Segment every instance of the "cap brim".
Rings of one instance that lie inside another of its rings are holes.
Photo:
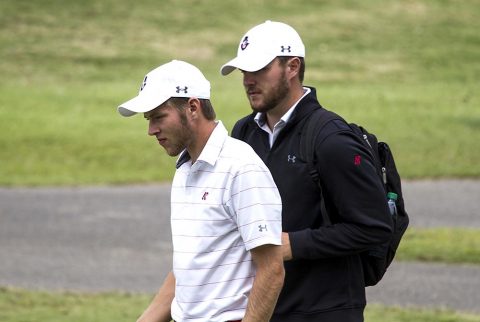
[[[223,76],[225,76],[229,74],[237,68],[236,66],[231,65],[230,61],[229,63],[226,64],[222,66],[220,71]]]
[[[118,106],[118,112],[123,116],[127,117],[132,116],[138,113],[143,113],[148,112],[154,109],[166,101],[169,97],[160,98],[158,96],[154,99],[144,96],[139,95],[124,103]]]
[[[233,70],[238,69],[249,72],[255,72],[263,68],[269,64],[276,56],[263,56],[255,55],[254,58],[250,57],[242,56],[238,56],[228,62],[221,67],[221,73],[223,76],[227,75],[233,71]]]

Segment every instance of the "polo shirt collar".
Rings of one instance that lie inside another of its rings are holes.
[[[199,156],[196,162],[202,163],[206,163],[212,166],[214,166],[219,156],[225,141],[228,136],[228,132],[221,121],[216,121],[216,125],[207,142],[205,146]],[[182,164],[186,162],[192,160],[186,149],[180,155],[176,164],[176,169],[180,168]]]

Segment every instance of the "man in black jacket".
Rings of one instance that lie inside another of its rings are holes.
[[[359,253],[373,246],[384,243],[391,237],[392,225],[388,212],[385,192],[379,179],[369,150],[343,120],[333,120],[327,123],[315,141],[316,165],[323,191],[322,195],[310,175],[307,164],[300,156],[300,137],[306,121],[313,111],[321,108],[314,88],[303,86],[305,47],[298,33],[291,26],[278,22],[267,21],[250,29],[240,40],[237,56],[221,67],[221,74],[226,75],[238,68],[243,74],[243,84],[253,113],[237,122],[231,135],[249,143],[268,166],[281,194],[283,205],[283,222],[282,248],[286,273],[284,286],[271,321],[294,322],[351,322],[363,321],[363,314],[366,303],[364,278]],[[321,196],[326,198],[322,209]]]

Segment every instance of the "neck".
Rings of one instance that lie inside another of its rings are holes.
[[[191,144],[186,148],[191,158],[192,163],[196,162],[201,153],[205,146],[211,134],[215,128],[217,124],[215,121],[209,121],[205,120],[202,124],[198,124],[194,130],[192,134],[192,139]]]

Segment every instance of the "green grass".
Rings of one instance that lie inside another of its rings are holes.
[[[396,255],[396,259],[401,260],[431,262],[458,263],[480,264],[480,230],[476,229],[460,228],[433,228],[429,229],[409,228],[405,234]]]
[[[120,293],[106,293],[94,294],[76,293],[70,292],[66,293],[38,291],[31,291],[16,289],[0,288],[0,321],[5,322],[34,322],[38,321],[51,322],[80,322],[111,321],[135,321],[150,301],[152,297],[151,295],[144,295]]]
[[[152,0],[135,3],[124,0],[114,1],[6,0],[0,2],[0,169],[0,186],[38,185],[122,184],[171,180],[174,162],[146,133],[146,124],[141,116],[123,120],[116,112],[116,106],[135,95],[145,72],[174,58],[187,60],[201,68],[213,84],[212,100],[220,118],[230,130],[235,121],[250,111],[243,93],[239,72],[225,78],[218,75],[220,66],[234,56],[239,39],[247,29],[267,19],[284,21],[294,26],[302,36],[307,48],[307,67],[305,84],[317,87],[319,99],[327,107],[342,114],[350,121],[360,123],[392,145],[401,175],[407,178],[479,177],[480,105],[478,86],[480,79],[480,2],[467,0],[397,1],[392,0],[290,1],[283,0],[223,1],[169,0],[160,2]]]
[[[113,321],[120,322],[135,321],[150,302],[153,295],[116,293],[101,293],[97,294],[69,293],[30,291],[6,288],[0,288],[0,321],[5,322],[34,322],[38,321],[59,322],[80,322]],[[469,322],[480,321],[480,316],[472,314],[441,309],[410,309],[394,307],[388,307],[377,305],[368,305],[365,314],[365,322]]]
[[[387,307],[378,305],[367,305],[365,313],[365,322],[444,322],[480,322],[480,315],[471,314],[442,309],[430,310],[432,309],[409,309],[397,307]]]

